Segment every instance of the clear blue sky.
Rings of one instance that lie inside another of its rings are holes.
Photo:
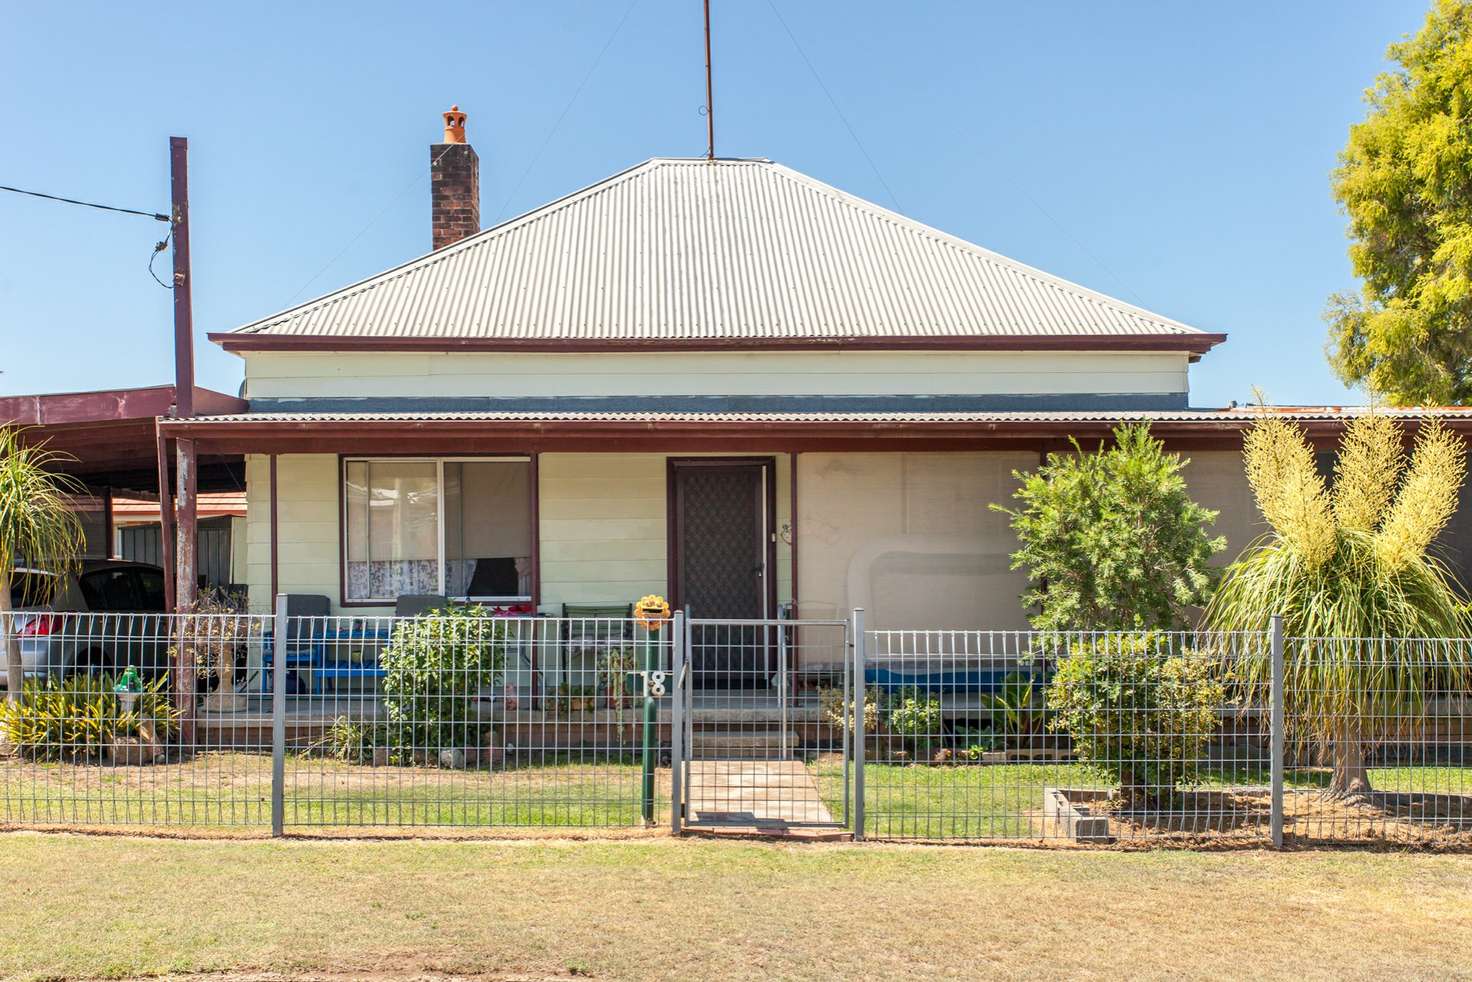
[[[1246,399],[1254,383],[1278,403],[1353,401],[1326,368],[1320,314],[1329,293],[1353,287],[1342,220],[1328,191],[1328,175],[1390,41],[1419,28],[1427,0],[1342,0],[1314,3],[775,2],[873,162],[871,167],[765,0],[715,0],[717,152],[732,156],[766,156],[987,247],[1231,339],[1192,370],[1196,405]],[[639,0],[614,37],[628,1],[387,4],[11,4],[0,43],[0,182],[137,208],[168,210],[167,136],[190,137],[199,384],[235,392],[241,364],[202,339],[420,254],[428,249],[428,149],[451,102],[470,112],[470,137],[482,157],[483,225],[532,207],[654,155],[697,155],[705,149],[700,0]],[[157,223],[0,194],[0,395],[166,383],[172,374],[169,296],[146,273]]]

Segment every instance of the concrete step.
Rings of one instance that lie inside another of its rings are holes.
[[[692,755],[698,758],[730,757],[753,759],[764,759],[779,754],[782,747],[782,735],[780,730],[764,729],[755,731],[727,730],[697,730],[692,735]],[[797,734],[789,731],[787,735],[787,746],[794,749],[797,745]]]

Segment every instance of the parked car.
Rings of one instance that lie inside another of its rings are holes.
[[[148,677],[167,672],[169,643],[163,616],[165,606],[163,569],[147,564],[117,561],[89,562],[57,588],[56,574],[29,568],[17,568],[12,575],[12,593],[16,609],[14,620],[26,676],[62,676],[78,671],[114,673],[132,665]],[[0,687],[5,684],[4,672],[0,670]]]

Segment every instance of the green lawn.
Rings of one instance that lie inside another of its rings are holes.
[[[962,839],[1040,839],[1046,834],[1040,817],[1044,787],[1110,790],[1112,783],[1097,772],[1078,764],[905,765],[871,764],[866,765],[865,834],[881,838]],[[1472,768],[1433,765],[1372,768],[1368,774],[1376,790],[1472,795]],[[1269,771],[1256,765],[1228,763],[1201,774],[1204,788],[1268,787]],[[843,800],[843,775],[840,757],[821,757],[813,767],[822,796],[831,811],[839,815]],[[1290,790],[1311,791],[1328,786],[1327,770],[1302,768],[1285,771],[1285,787]],[[1245,820],[1247,825],[1266,827],[1266,818]]]
[[[557,759],[542,764],[481,770],[454,770],[426,767],[368,767],[312,757],[291,757],[286,764],[285,817],[289,827],[549,826],[566,827],[629,826],[641,824],[639,766],[627,763]],[[176,764],[125,767],[0,761],[0,823],[269,829],[271,817],[271,772],[269,756],[239,753],[213,753]],[[656,797],[655,812],[663,821],[668,816],[668,796]]]
[[[558,758],[532,765],[481,770],[351,765],[315,757],[287,759],[286,821],[293,828],[542,827],[582,828],[641,825],[639,766],[607,759]],[[269,829],[271,790],[270,757],[243,753],[211,753],[177,764],[124,767],[0,761],[0,824],[143,825],[156,827]],[[1079,764],[1016,764],[947,766],[871,764],[866,769],[866,833],[883,838],[1037,839],[1044,834],[1039,818],[1044,786],[1107,789],[1111,784]],[[1371,781],[1378,790],[1472,795],[1472,768],[1419,766],[1371,769]],[[843,814],[842,758],[825,755],[813,766],[822,794],[834,816]],[[1203,775],[1206,787],[1267,786],[1268,774],[1258,765],[1218,769]],[[1289,789],[1313,790],[1327,784],[1327,771],[1298,769],[1286,774]],[[656,820],[663,824],[669,815],[667,772],[661,772],[655,804]]]
[[[1466,909],[1472,857],[1379,852],[1101,852],[755,843],[665,839],[613,842],[182,841],[14,833],[0,837],[0,875],[7,901],[0,941],[0,978],[15,980],[121,978],[177,973],[281,973],[281,977],[395,980],[455,974],[488,980],[590,977],[607,980],[771,979],[1180,978],[1469,978],[1472,925]]]

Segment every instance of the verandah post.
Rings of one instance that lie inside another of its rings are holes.
[[[853,836],[856,841],[864,839],[865,829],[865,741],[864,721],[866,688],[865,679],[866,644],[864,609],[853,609],[850,627],[853,641],[853,676],[854,689],[853,712],[854,797],[853,806]]]
[[[284,835],[284,784],[287,641],[287,595],[283,593],[275,596],[272,636],[272,784],[271,810],[272,834],[277,837]]]
[[[1271,662],[1270,704],[1271,806],[1270,825],[1273,848],[1281,848],[1283,844],[1284,814],[1283,802],[1285,737],[1284,730],[1284,673],[1283,623],[1281,615],[1272,615],[1270,628]]]

